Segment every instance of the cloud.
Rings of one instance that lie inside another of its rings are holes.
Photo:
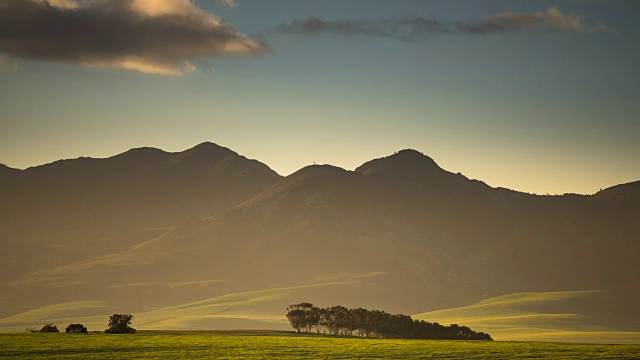
[[[67,63],[95,67],[105,67],[129,69],[152,74],[176,75],[195,70],[194,64],[205,58],[226,55],[256,55],[268,51],[264,45],[236,31],[232,26],[215,16],[205,12],[187,0],[0,0],[0,53],[16,58]]]
[[[64,9],[73,9],[78,7],[77,1],[73,0],[35,0],[34,2],[40,3],[42,5],[49,5],[53,7]]]
[[[229,8],[234,8],[238,6],[238,3],[234,0],[218,0],[218,3]]]
[[[279,25],[274,31],[278,33],[289,34],[305,34],[309,35],[320,34],[331,34],[343,36],[351,36],[355,35],[375,37],[382,37],[391,38],[404,41],[412,41],[423,37],[432,33],[444,33],[449,31],[443,23],[437,20],[433,19],[418,17],[410,17],[387,19],[379,19],[375,20],[369,19],[328,21],[311,15],[304,19],[295,20],[289,23]]]
[[[445,22],[437,19],[411,16],[400,18],[383,19],[327,20],[314,16],[310,16],[305,19],[297,19],[288,23],[284,23],[266,32],[267,35],[274,33],[284,34],[313,35],[329,34],[347,36],[383,37],[406,41],[413,41],[424,38],[428,35],[443,34],[466,34],[483,35],[520,32],[537,33],[553,31],[578,32],[591,31],[602,31],[611,32],[614,31],[599,21],[588,27],[583,17],[571,14],[565,14],[557,8],[553,7],[544,12],[540,11],[532,14],[518,14],[511,12],[507,12],[495,15],[481,22],[473,21],[457,21]]]
[[[601,22],[598,21],[594,23],[592,27],[592,30],[598,32],[603,32],[614,33],[617,31],[612,28],[606,25]]]
[[[579,32],[586,31],[587,27],[584,23],[584,19],[580,16],[562,13],[559,9],[553,7],[544,12],[539,11],[533,14],[516,14],[511,12],[507,12],[493,16],[481,23],[467,22],[454,22],[456,29],[462,32],[472,34],[487,34],[496,33],[525,32],[536,33],[550,31],[570,31]]]

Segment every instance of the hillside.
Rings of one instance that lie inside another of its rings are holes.
[[[463,324],[490,333],[495,339],[512,341],[527,340],[565,342],[599,342],[622,343],[640,343],[640,331],[628,331],[618,328],[616,332],[601,323],[596,319],[581,312],[581,305],[602,294],[592,291],[568,291],[566,292],[530,292],[509,294],[483,300],[477,303],[462,307],[433,311],[415,315],[412,318],[447,324]]]
[[[157,236],[173,228],[235,206],[277,182],[281,177],[264,164],[246,158],[226,148],[210,143],[203,143],[191,149],[177,153],[169,153],[155,148],[139,148],[105,159],[82,158],[60,161],[23,170],[6,168],[0,174],[0,245],[4,249],[0,259],[0,284],[10,282],[22,275],[121,251]]]
[[[194,185],[163,204],[201,217],[199,221],[163,224],[163,212],[150,205],[149,225],[137,227],[164,226],[168,230],[146,232],[125,248],[58,266],[31,268],[13,276],[0,302],[18,318],[0,320],[0,325],[17,326],[20,312],[49,305],[92,300],[122,311],[144,313],[144,319],[173,319],[166,324],[197,324],[208,328],[235,327],[232,318],[244,324],[249,319],[274,323],[289,302],[311,301],[320,306],[337,303],[349,307],[377,308],[399,313],[417,313],[470,305],[486,298],[527,291],[552,292],[592,290],[604,293],[576,304],[575,312],[586,315],[605,329],[640,331],[640,312],[635,304],[640,292],[636,279],[640,266],[636,260],[640,254],[640,203],[620,200],[634,197],[637,186],[608,189],[594,195],[537,196],[491,187],[482,182],[441,169],[431,158],[412,150],[404,150],[390,156],[365,163],[352,172],[329,165],[310,165],[280,180],[263,165],[257,167],[272,186],[251,184],[256,191],[224,201],[208,206],[197,193],[208,187]],[[189,312],[191,320],[180,319],[191,304],[223,296],[269,289],[292,289],[266,295],[238,314],[227,308],[226,321],[210,317],[211,312]],[[146,162],[150,168],[174,169],[188,179],[200,172],[193,163],[201,163],[193,153],[168,154],[157,150],[139,150],[125,156],[133,158],[152,152],[161,166]],[[226,186],[249,187],[236,179],[257,179],[236,170]],[[212,160],[211,174],[224,173],[235,166],[220,165],[223,160]],[[140,206],[157,200],[151,193],[138,199]],[[201,199],[200,209],[190,208],[196,201],[188,195]],[[108,176],[115,171],[93,164]],[[103,184],[120,184],[117,179],[106,179]]]

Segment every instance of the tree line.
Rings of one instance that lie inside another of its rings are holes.
[[[391,314],[378,310],[369,310],[361,308],[351,309],[340,306],[321,308],[314,306],[310,303],[305,302],[288,306],[286,316],[293,328],[298,332],[305,332],[310,333],[315,329],[316,333],[377,338],[427,339],[462,340],[493,340],[490,335],[482,332],[476,332],[467,327],[454,324],[447,326],[422,320],[414,320],[409,315]]]
[[[128,314],[114,314],[109,317],[109,326],[105,331],[105,333],[116,334],[133,334],[137,331],[129,326],[134,315]],[[51,323],[47,323],[39,330],[32,328],[25,329],[30,332],[36,332],[59,333],[57,326]],[[66,333],[88,333],[87,328],[81,324],[69,324],[65,330]]]

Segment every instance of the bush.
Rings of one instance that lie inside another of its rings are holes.
[[[47,323],[38,331],[40,332],[59,333],[59,331],[57,328],[57,326],[49,323]]]
[[[71,324],[69,325],[68,325],[65,331],[67,333],[88,333],[88,331],[86,327],[85,327],[81,324]]]

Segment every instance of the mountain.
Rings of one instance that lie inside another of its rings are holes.
[[[82,158],[60,161],[23,170],[12,169],[0,171],[0,244],[5,250],[0,279],[9,279],[26,272],[40,270],[122,250],[177,226],[211,215],[239,204],[277,182],[281,177],[265,165],[255,160],[250,160],[226,148],[210,143],[203,143],[191,149],[177,153],[169,153],[155,148],[139,148],[105,159]]]
[[[140,313],[147,327],[232,327],[252,321],[251,326],[284,325],[282,310],[290,302],[311,301],[322,306],[337,304],[413,314],[471,305],[487,298],[526,292],[569,292],[590,291],[595,294],[570,303],[593,324],[589,329],[640,330],[640,312],[636,305],[640,290],[635,279],[640,272],[640,204],[637,199],[638,183],[617,186],[592,195],[537,196],[499,188],[442,169],[430,158],[414,150],[403,150],[387,157],[372,160],[351,171],[328,165],[310,165],[282,179],[273,174],[271,182],[236,203],[193,221],[149,232],[129,242],[131,246],[66,264],[15,273],[3,290],[6,295],[0,302],[16,316],[0,320],[0,328],[14,326],[32,317],[25,306],[43,309],[52,304],[71,304],[78,301],[103,301],[105,306]],[[139,158],[153,151],[162,167],[179,168],[185,179],[201,172],[189,169],[191,161],[199,164],[203,160],[188,152],[166,155],[158,150],[140,150]],[[192,206],[179,193],[171,201],[181,210]],[[218,169],[227,156],[206,165]],[[241,166],[223,166],[237,175]],[[158,201],[150,194],[139,202]],[[105,175],[115,171],[99,165]],[[270,174],[265,165],[252,164]]]

